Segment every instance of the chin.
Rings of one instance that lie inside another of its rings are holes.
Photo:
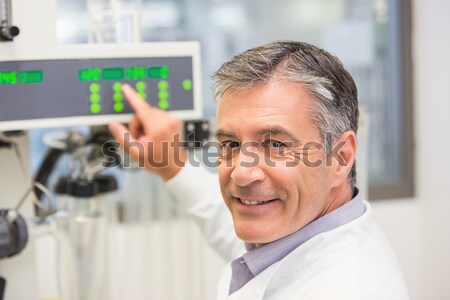
[[[250,227],[245,226],[239,227],[241,226],[235,226],[235,230],[238,237],[242,240],[248,243],[261,244],[265,244],[270,242],[276,239],[277,238],[272,238],[272,234],[266,231],[261,231],[257,229]]]

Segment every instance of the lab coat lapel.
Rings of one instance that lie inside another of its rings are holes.
[[[228,292],[231,279],[231,267],[229,264],[224,271],[222,278],[219,283],[218,294],[217,300],[262,300],[266,290],[270,282],[273,275],[277,270],[280,263],[278,262],[269,267],[257,276],[251,280],[240,289],[232,294],[228,296]]]

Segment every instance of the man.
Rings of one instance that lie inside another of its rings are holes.
[[[358,100],[354,81],[338,59],[323,50],[302,42],[282,41],[272,43],[243,52],[224,64],[214,75],[216,100],[218,104],[218,126],[216,134],[220,147],[218,174],[222,197],[231,214],[235,233],[245,244],[247,252],[236,258],[240,248],[239,240],[233,237],[228,215],[218,195],[219,191],[212,175],[187,163],[187,155],[176,138],[180,132],[180,122],[166,113],[148,106],[127,86],[123,90],[136,112],[136,118],[130,123],[129,130],[118,124],[112,124],[109,129],[135,159],[147,158],[146,168],[166,179],[168,187],[176,197],[186,204],[188,211],[196,218],[209,242],[225,256],[233,260],[223,273],[218,290],[218,299],[409,299],[395,255],[380,230],[372,221],[370,205],[362,199],[355,185],[355,155],[357,146]],[[161,144],[168,141],[174,142],[165,154]],[[153,162],[165,162],[166,167],[158,169]],[[141,144],[144,152],[133,146],[136,142]]]

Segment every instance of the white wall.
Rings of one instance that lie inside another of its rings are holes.
[[[392,243],[400,259],[407,281],[413,299],[450,299],[450,197],[448,189],[450,182],[450,143],[448,130],[450,130],[450,96],[446,90],[450,85],[450,0],[414,0],[413,5],[413,29],[414,107],[416,183],[416,198],[377,202],[373,203],[375,217]]]

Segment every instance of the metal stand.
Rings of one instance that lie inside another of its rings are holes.
[[[16,26],[12,25],[11,8],[11,0],[0,0],[0,42],[3,41],[12,41],[20,32],[19,28]]]

